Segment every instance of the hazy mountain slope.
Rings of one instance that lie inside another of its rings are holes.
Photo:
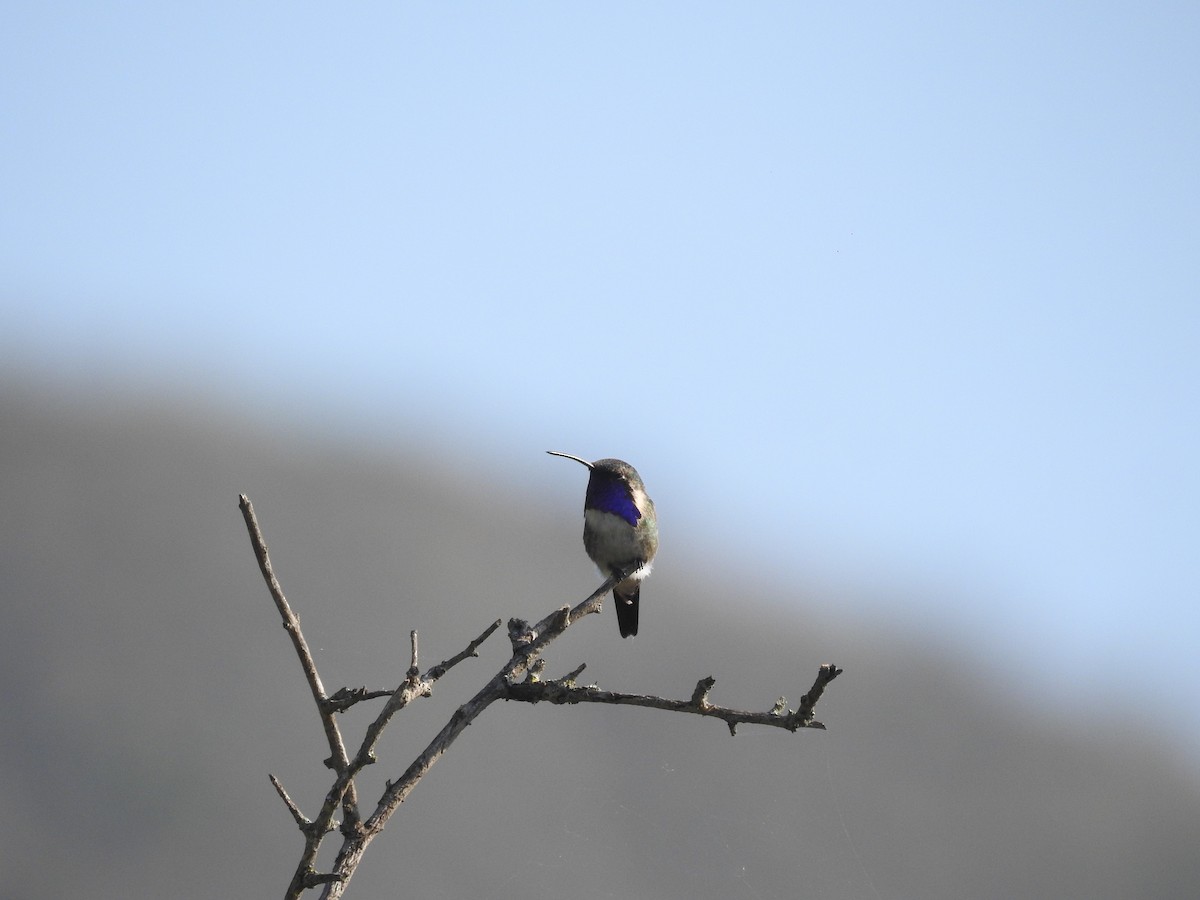
[[[257,573],[236,504],[239,490],[252,495],[282,579],[331,686],[396,684],[408,664],[408,629],[418,627],[427,664],[454,653],[495,617],[534,616],[584,596],[596,580],[580,548],[578,507],[487,487],[482,472],[454,472],[400,447],[389,457],[329,446],[283,425],[257,431],[238,419],[176,411],[190,401],[149,403],[91,394],[0,389],[0,667],[6,688],[0,710],[0,840],[4,898],[279,896],[301,842],[265,776],[273,771],[309,811],[323,786],[325,749],[294,657]],[[489,709],[423,783],[367,857],[350,896],[590,898],[1183,897],[1200,895],[1200,793],[1154,736],[1121,729],[1122,711],[1085,733],[1069,713],[1059,722],[985,688],[961,661],[839,617],[836,605],[814,597],[802,612],[782,615],[780,597],[742,578],[735,560],[723,560],[723,584],[690,578],[679,552],[645,585],[641,636],[621,642],[610,610],[572,630],[550,658],[564,672],[583,660],[602,686],[688,696],[699,676],[716,675],[715,701],[761,708],[805,690],[821,661],[846,667],[819,708],[828,733],[745,732],[732,739],[721,724],[628,709],[506,706]],[[506,642],[499,638],[396,722],[363,795],[403,768],[451,712],[505,657]]]

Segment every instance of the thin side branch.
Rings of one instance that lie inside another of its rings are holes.
[[[240,506],[262,574],[298,656],[318,710],[331,752],[331,768],[338,772],[344,771],[348,763],[344,742],[334,714],[325,707],[327,696],[312,655],[301,629],[298,618],[291,609],[273,569],[268,550],[251,502],[246,494],[240,494]],[[344,797],[344,814],[351,819],[358,819],[356,795],[352,785]]]
[[[818,676],[810,690],[802,697],[800,705],[795,714],[806,721],[805,727],[810,727],[824,729],[825,726],[812,720],[813,709],[825,690],[825,687],[844,671],[831,664],[826,664],[821,666]]]
[[[306,832],[312,826],[312,821],[305,817],[298,807],[290,797],[277,777],[270,773],[269,777],[272,784],[292,815],[298,826],[302,832]]]
[[[323,708],[331,712],[339,713],[347,710],[359,703],[370,700],[389,697],[394,693],[394,689],[373,690],[368,691],[365,686],[351,689],[344,687],[340,689],[326,699]]]
[[[449,670],[467,658],[478,658],[478,647],[491,636],[502,624],[502,620],[497,619],[466,647],[463,651],[431,668],[425,676],[428,681],[437,681]]]
[[[301,630],[298,618],[293,612],[275,575],[265,540],[248,496],[241,493],[239,503],[261,572],[305,673],[331,753],[327,763],[339,776],[340,790],[332,801],[328,797],[317,819],[301,826],[305,839],[305,846],[288,888],[286,897],[296,898],[305,890],[313,886],[314,865],[325,833],[330,829],[336,806],[341,805],[343,816],[343,828],[352,831],[359,822],[357,793],[352,780],[343,778],[349,766],[345,745],[333,711],[327,704],[328,699],[307,642]],[[299,811],[272,777],[295,819]],[[301,815],[298,823],[305,818]]]
[[[478,647],[499,628],[503,621],[497,619],[490,625],[462,651],[430,668],[420,680],[431,685],[444,676],[450,669],[469,658],[478,658]],[[325,708],[333,712],[343,712],[359,703],[373,699],[390,698],[396,693],[396,689],[368,690],[364,687],[350,689],[343,687],[326,699]],[[416,632],[412,632],[414,643],[416,639]],[[411,667],[408,675],[412,677]]]
[[[551,681],[526,681],[509,685],[503,699],[530,703],[547,702],[555,704],[600,703],[636,706],[713,717],[725,721],[733,734],[739,724],[751,724],[782,728],[794,732],[801,728],[825,729],[823,725],[813,719],[813,708],[827,684],[843,672],[840,668],[827,664],[821,666],[815,682],[796,710],[787,711],[785,702],[779,702],[771,709],[759,712],[712,705],[708,700],[709,693],[716,680],[710,677],[702,679],[689,699],[681,700],[648,695],[599,690],[596,686],[574,686],[572,677]]]

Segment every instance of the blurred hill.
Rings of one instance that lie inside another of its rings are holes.
[[[410,446],[363,450],[318,439],[296,423],[259,424],[215,411],[182,394],[154,401],[104,390],[0,387],[0,665],[6,687],[0,711],[0,898],[280,896],[302,843],[266,776],[277,774],[303,808],[312,813],[326,784],[323,741],[296,661],[256,569],[236,504],[241,490],[255,502],[279,575],[315,649],[326,686],[395,686],[408,666],[408,630],[419,629],[425,666],[455,653],[495,618],[534,617],[586,595],[597,581],[579,542],[582,481],[569,503],[561,502],[562,471],[547,469],[546,493],[530,496],[490,472],[452,470],[415,426]],[[1125,707],[1142,691],[1168,689],[1129,671],[1129,697],[1116,698],[1105,722],[1040,705],[1038,672],[1026,672],[1027,697],[1000,694],[960,649],[931,647],[839,613],[836,599],[772,584],[701,548],[686,549],[722,573],[720,584],[662,565],[643,590],[642,635],[622,642],[609,610],[571,630],[550,656],[553,676],[587,662],[585,677],[609,688],[688,696],[700,676],[715,675],[714,702],[766,709],[781,691],[795,701],[824,661],[846,667],[818,708],[827,733],[727,732],[721,723],[640,710],[503,705],[489,710],[434,769],[371,850],[351,889],[352,897],[591,898],[1176,898],[1200,896],[1200,788],[1166,740],[1129,721]],[[445,719],[508,655],[499,636],[396,721],[360,794],[368,799],[404,768]],[[361,732],[362,716],[348,716],[348,741]]]

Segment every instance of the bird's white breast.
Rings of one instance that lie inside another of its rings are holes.
[[[631,526],[617,514],[588,508],[585,512],[585,528],[593,537],[587,543],[588,554],[606,576],[611,568],[624,568],[634,561],[642,560],[642,549]],[[651,565],[647,563],[630,576],[638,581],[649,574]]]

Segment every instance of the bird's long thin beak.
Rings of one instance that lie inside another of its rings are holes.
[[[548,454],[573,460],[578,462],[590,469],[593,469],[593,464],[592,463],[573,455],[557,451],[546,451]]]

